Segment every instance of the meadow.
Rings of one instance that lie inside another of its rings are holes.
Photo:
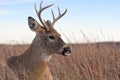
[[[58,55],[54,55],[51,60],[49,64],[49,66],[53,75],[54,79],[55,80],[120,80],[120,43],[118,42],[104,42],[102,43],[95,43],[73,44],[69,44],[72,50],[72,54],[71,55],[66,57]],[[8,44],[10,45],[1,44],[0,47],[0,66],[5,63],[8,58],[14,55],[19,55],[23,53],[28,48],[29,44],[25,44],[19,45],[21,44],[12,45]]]

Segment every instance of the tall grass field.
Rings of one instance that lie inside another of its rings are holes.
[[[54,80],[120,80],[120,43],[118,42],[107,42],[103,43],[95,43],[77,44],[69,44],[72,50],[72,54],[70,56],[66,57],[59,55],[54,55],[51,60],[49,64],[49,66],[51,70]],[[10,57],[15,55],[19,55],[23,53],[29,46],[29,44],[25,44],[21,45],[18,44],[14,45],[9,45],[1,44],[0,47],[0,66],[3,66],[5,63],[6,65],[6,60]],[[3,71],[2,67],[0,67],[0,72],[0,77],[4,74],[2,73],[1,72],[2,71]],[[1,80],[3,79],[1,77],[0,79]]]

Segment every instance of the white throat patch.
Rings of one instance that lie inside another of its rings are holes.
[[[53,55],[49,55],[45,53],[44,52],[41,56],[42,60],[43,61],[47,62],[50,61],[50,60],[52,56]]]

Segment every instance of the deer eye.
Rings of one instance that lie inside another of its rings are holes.
[[[49,39],[54,40],[57,38],[54,36],[49,36]]]

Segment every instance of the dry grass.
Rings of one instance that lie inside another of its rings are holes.
[[[114,43],[97,43],[89,44],[91,43],[85,44],[72,44],[70,45],[72,49],[72,55],[68,57],[64,57],[59,55],[54,55],[52,59],[51,60],[49,65],[53,75],[54,79],[55,80],[120,80],[120,58],[119,45],[120,44],[112,42]],[[5,63],[6,59],[13,55],[18,55],[24,52],[28,47],[28,45],[0,45],[0,61],[1,65],[0,66]],[[1,78],[0,80],[2,80]]]

